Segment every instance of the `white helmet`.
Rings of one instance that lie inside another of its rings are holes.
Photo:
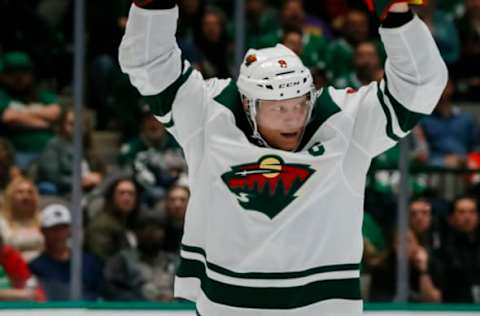
[[[268,146],[268,144],[261,136],[258,131],[256,120],[256,107],[259,100],[285,100],[307,95],[310,101],[309,112],[306,122],[307,123],[310,118],[315,96],[315,90],[311,73],[309,69],[305,67],[300,59],[295,53],[285,46],[278,43],[275,47],[256,50],[257,49],[249,49],[241,66],[237,85],[240,93],[248,102],[248,116],[253,127],[254,133],[253,137],[261,141],[264,145]]]

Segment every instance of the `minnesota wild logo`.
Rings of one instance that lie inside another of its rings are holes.
[[[315,171],[309,165],[299,164],[286,164],[281,157],[272,155],[261,157],[258,162],[240,165],[232,167],[230,171],[222,175],[222,179],[231,192],[235,194],[241,207],[247,210],[257,211],[263,213],[272,219],[277,215],[296,198],[295,194]]]

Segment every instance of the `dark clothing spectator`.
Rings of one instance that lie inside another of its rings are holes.
[[[474,1],[472,1],[472,7],[467,7],[465,11],[465,15],[457,21],[457,27],[462,45],[461,57],[456,67],[454,74],[457,77],[459,94],[468,99],[480,100],[480,15],[480,6],[476,5]]]
[[[181,241],[183,236],[184,231],[183,229],[183,225],[176,225],[176,223],[172,222],[168,222],[166,226],[166,230],[165,249],[166,251],[174,253],[179,253],[181,245]]]
[[[86,240],[87,249],[97,256],[105,260],[111,257],[122,250],[134,246],[132,239],[133,236],[127,226],[126,219],[120,218],[109,212],[101,211],[91,221],[86,231]]]
[[[45,292],[48,301],[65,301],[70,299],[70,280],[71,260],[61,261],[54,258],[44,253],[28,264],[31,271],[37,278]],[[102,278],[102,266],[98,259],[88,254],[82,253],[82,293],[81,299],[89,301],[99,299],[99,290],[103,283]]]
[[[443,289],[443,298],[445,303],[479,303],[480,297],[474,297],[475,289],[480,287],[480,236],[476,232],[473,239],[467,234],[453,229],[444,240],[440,258],[443,264],[444,268],[445,283]]]
[[[409,230],[406,236],[406,254],[409,266],[409,280],[408,301],[413,302],[437,303],[441,302],[442,298],[441,288],[442,284],[441,275],[441,268],[436,258],[423,247],[420,244],[413,231]],[[386,301],[392,301],[396,293],[397,275],[397,258],[399,251],[399,247],[398,242],[400,237],[397,235],[392,242],[388,250],[382,255],[374,255],[379,257],[377,258],[371,257],[368,266],[372,274],[370,293],[370,300],[379,302]],[[366,246],[370,246],[367,242]]]
[[[437,9],[439,1],[431,0],[418,11],[419,15],[431,30],[433,36],[443,58],[448,65],[452,65],[457,62],[460,56],[461,46],[458,33],[453,18],[443,11]]]
[[[173,300],[173,286],[176,267],[176,255],[167,253],[163,249],[166,235],[164,218],[159,214],[154,212],[144,213],[137,219],[135,225],[135,234],[138,241],[138,247],[134,249],[128,249],[122,251],[108,261],[104,272],[105,282],[105,298],[111,300],[128,300],[169,301]]]
[[[54,78],[58,72],[64,71],[63,68],[64,64],[59,64],[59,59],[63,58],[65,51],[62,33],[58,34],[52,27],[35,12],[36,4],[31,1],[22,1],[2,0],[0,3],[0,50],[4,52],[13,51],[23,51],[29,54],[32,58],[34,62],[37,77],[41,79],[46,78]],[[72,20],[73,19],[69,19],[70,25]]]
[[[428,143],[430,155],[429,160],[429,165],[440,166],[445,166],[445,157],[450,154],[454,154],[466,158],[470,152],[474,150],[475,145],[477,141],[476,136],[477,132],[474,117],[469,113],[462,112],[458,109],[454,109],[449,116],[446,117],[436,111],[430,116],[423,119],[420,123]]]
[[[371,270],[371,274],[372,276],[369,297],[369,301],[374,302],[391,302],[395,299],[397,283],[397,257],[390,254],[383,265]],[[441,288],[442,286],[442,270],[440,262],[431,255],[429,257],[429,263],[428,272],[419,272],[411,263],[409,266],[409,281],[410,287],[408,297],[408,302],[421,302],[420,295],[420,279],[426,275],[430,277],[436,287]]]
[[[154,301],[167,301],[173,299],[173,286],[176,263],[175,262],[175,256],[161,251],[157,256],[146,261],[138,250],[134,249],[128,249],[122,251],[107,262],[104,273],[105,283],[105,291],[104,296],[106,300],[121,301],[141,301],[145,300]]]
[[[221,11],[210,9],[205,12],[202,18],[201,31],[194,39],[194,43],[197,48],[199,48],[204,58],[199,66],[205,78],[210,78],[214,77],[221,78],[228,78],[231,76],[227,57],[228,55],[229,45],[226,18]]]

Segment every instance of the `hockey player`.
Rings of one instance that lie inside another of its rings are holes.
[[[205,316],[274,315],[359,315],[363,312],[359,283],[359,265],[362,255],[362,218],[365,178],[372,158],[391,147],[415,125],[420,118],[432,112],[446,84],[447,71],[427,26],[410,11],[407,4],[384,0],[368,1],[384,19],[380,32],[387,54],[385,78],[355,91],[351,89],[339,90],[327,87],[315,92],[310,74],[295,54],[283,46],[247,51],[238,80],[205,80],[182,56],[174,38],[178,11],[174,0],[135,0],[130,12],[127,28],[120,49],[120,60],[123,71],[129,74],[132,83],[144,95],[154,114],[183,147],[188,165],[191,196],[187,212],[175,288],[175,296],[195,301],[198,313]]]

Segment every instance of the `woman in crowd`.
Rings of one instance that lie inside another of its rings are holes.
[[[105,207],[93,218],[86,231],[86,239],[87,247],[90,252],[105,260],[111,257],[120,251],[136,245],[136,241],[131,228],[139,211],[139,206],[138,191],[136,183],[130,178],[119,178],[113,182],[106,192],[105,199]]]
[[[21,253],[24,260],[28,262],[34,258],[42,251],[44,244],[44,240],[40,230],[39,211],[39,198],[37,189],[31,180],[21,177],[11,181],[6,189],[4,202],[0,220],[0,226],[3,238],[6,244],[10,245],[16,249]]]

